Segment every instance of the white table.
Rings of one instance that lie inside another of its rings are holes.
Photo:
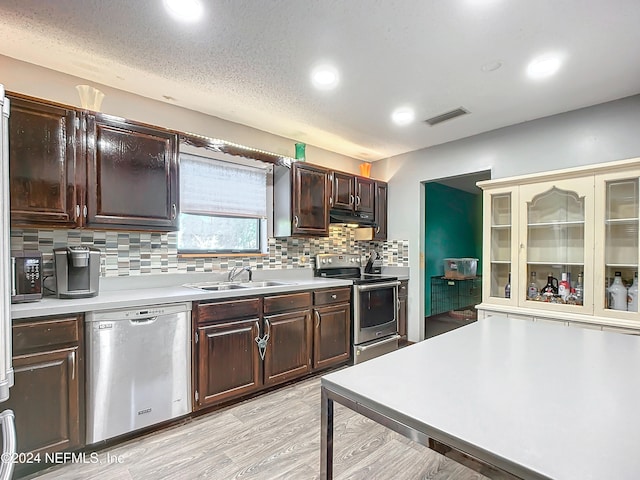
[[[640,337],[501,317],[492,317],[358,365],[322,377],[321,479],[333,478],[333,405],[336,401],[424,445],[432,439],[522,479],[634,479],[640,479]]]

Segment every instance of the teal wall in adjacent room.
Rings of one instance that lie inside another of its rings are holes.
[[[481,274],[482,254],[482,193],[473,194],[434,182],[430,182],[425,185],[425,289],[425,316],[429,316],[431,311],[431,277],[444,275],[443,258],[480,258],[477,275]]]

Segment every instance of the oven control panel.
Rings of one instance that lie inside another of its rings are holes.
[[[362,261],[359,254],[316,254],[316,269],[339,268],[356,267],[360,267]]]

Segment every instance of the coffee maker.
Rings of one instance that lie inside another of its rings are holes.
[[[56,279],[57,298],[79,298],[92,297],[98,295],[99,285],[100,263],[100,250],[96,248],[83,246],[72,246],[74,247],[54,248],[54,259]]]

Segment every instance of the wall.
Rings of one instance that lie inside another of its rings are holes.
[[[413,248],[409,251],[409,265],[412,273],[409,285],[409,340],[416,341],[424,338],[424,265],[424,216],[425,190],[423,182],[491,169],[492,178],[497,178],[631,158],[640,156],[640,94],[615,101],[523,123],[452,142],[409,153],[373,163],[372,176],[389,181],[389,222],[389,238],[408,239]],[[406,208],[412,205],[420,208]]]
[[[43,275],[53,275],[53,248],[84,245],[98,247],[101,251],[101,275],[107,277],[170,273],[201,272],[224,272],[236,266],[250,265],[255,269],[278,269],[313,268],[313,256],[319,253],[359,253],[364,260],[371,249],[375,248],[382,256],[384,266],[408,266],[409,251],[407,241],[370,242],[355,241],[353,229],[339,225],[331,225],[329,237],[299,238],[269,238],[269,252],[266,256],[184,258],[177,254],[177,233],[122,232],[118,231],[11,229],[11,250],[40,250],[43,254]]]
[[[443,258],[481,258],[482,248],[482,199],[480,194],[476,195],[431,181],[425,185],[425,241],[425,287],[424,294],[425,302],[424,306],[425,316],[429,316],[431,311],[431,285],[430,281],[432,276],[442,276],[444,272]],[[478,265],[478,275],[481,271],[481,265]]]

